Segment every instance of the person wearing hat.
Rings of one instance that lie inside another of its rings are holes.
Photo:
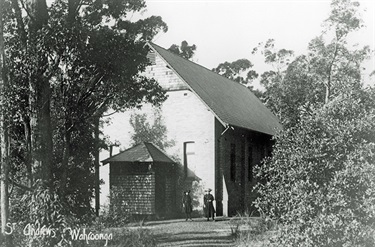
[[[186,214],[186,220],[187,222],[189,218],[192,222],[191,214],[192,210],[192,200],[190,194],[190,190],[186,191],[185,190],[184,195],[182,201],[183,206],[185,214]]]
[[[206,213],[207,221],[209,221],[209,219],[211,216],[213,221],[215,220],[214,218],[215,210],[213,204],[214,198],[212,194],[209,193],[213,190],[210,189],[205,190],[206,194],[204,196],[204,209]]]

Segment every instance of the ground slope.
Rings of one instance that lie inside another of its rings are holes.
[[[211,219],[208,223],[205,218],[196,218],[192,221],[178,220],[154,221],[145,223],[145,227],[151,230],[156,238],[158,245],[162,247],[169,246],[179,246],[183,247],[198,246],[234,246],[234,241],[231,235],[231,229],[229,220],[219,219],[214,222]]]

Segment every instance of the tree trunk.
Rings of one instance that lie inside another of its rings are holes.
[[[68,0],[68,22],[71,26],[72,25],[78,12],[78,7],[80,3],[80,1],[78,0]]]
[[[26,49],[27,43],[27,34],[25,30],[25,26],[22,17],[22,12],[18,2],[18,0],[12,0],[12,8],[13,6],[15,16],[17,20],[17,27],[21,42],[25,49]]]
[[[33,188],[32,159],[31,161],[32,156],[31,151],[31,133],[30,120],[29,116],[26,115],[28,114],[23,114],[22,119],[24,128],[25,136],[25,145],[26,149],[25,158],[25,163],[27,174],[27,180],[28,180],[27,184],[29,188]],[[14,11],[15,17],[17,21],[17,30],[19,34],[21,43],[24,49],[26,50],[27,48],[27,33],[25,28],[25,24],[23,21],[21,8],[20,8],[18,0],[12,0],[11,3],[12,3],[12,7]],[[27,100],[27,96],[25,94],[25,100]]]
[[[52,189],[52,172],[51,168],[52,164],[52,134],[50,110],[50,102],[51,92],[48,81],[45,80],[42,75],[39,75],[30,81],[30,97],[29,101],[31,109],[30,123],[31,137],[31,156],[32,164],[37,179],[45,186]]]
[[[31,147],[31,159],[33,168],[37,179],[46,187],[52,189],[52,134],[51,119],[50,106],[51,92],[49,80],[45,75],[46,70],[48,70],[48,60],[37,47],[38,42],[37,35],[37,31],[43,28],[48,22],[48,15],[46,1],[44,0],[32,0],[31,2],[33,21],[30,25],[30,45],[31,53],[35,58],[35,67],[33,68],[29,78],[29,85],[30,93],[29,97],[30,117]]]
[[[329,101],[329,100],[331,93],[331,82],[332,81],[328,80],[326,85],[325,86],[325,103],[326,105]]]
[[[332,59],[328,67],[327,74],[327,81],[325,85],[325,103],[326,105],[329,101],[330,97],[332,93],[331,91],[332,83],[333,71],[333,67],[337,57],[338,53],[338,44],[336,40],[334,52],[332,58]]]
[[[64,140],[64,146],[62,162],[62,173],[60,189],[60,193],[62,197],[63,200],[65,200],[66,190],[66,186],[68,175],[68,170],[69,160],[71,153],[70,146],[71,140],[71,136],[69,131],[67,127],[65,127]]]
[[[9,166],[9,151],[8,122],[6,118],[5,108],[6,108],[4,89],[6,89],[7,85],[7,79],[5,63],[5,52],[3,34],[4,27],[3,18],[4,0],[0,0],[0,98],[0,107],[2,108],[0,111],[0,151],[1,173],[0,191],[1,193],[0,203],[1,209],[1,233],[5,243],[6,247],[10,246],[10,238],[6,233],[5,235],[6,226],[9,216],[9,199],[8,188]]]
[[[31,133],[30,122],[29,117],[24,117],[23,120],[25,135],[25,145],[26,149],[25,158],[25,164],[27,173],[28,187],[31,188],[32,188],[34,184],[32,166],[32,162],[31,157],[32,159],[31,150]]]
[[[30,155],[31,169],[35,181],[34,185],[37,190],[47,190],[51,197],[54,190],[52,176],[53,154],[51,116],[50,112],[52,91],[50,87],[50,76],[53,72],[53,67],[48,59],[46,52],[41,42],[41,33],[44,26],[47,25],[48,19],[47,5],[45,0],[31,0],[31,14],[32,20],[29,24],[29,31],[27,52],[35,62],[28,71],[29,75],[28,81],[29,85],[29,96],[28,101],[29,105],[30,135],[30,143],[31,157]],[[40,215],[51,215],[51,209],[45,209],[45,211],[37,211],[35,204],[37,200],[34,192],[31,199],[31,221],[41,220]],[[46,218],[46,221],[40,223],[48,226],[53,225],[49,218]],[[52,246],[53,242],[46,239],[46,246]],[[32,246],[32,242],[36,237],[31,235],[29,245]]]
[[[48,12],[47,7],[46,0],[30,0],[33,18],[33,22],[31,24],[31,32],[34,32],[43,28],[43,26],[47,24],[48,20]]]

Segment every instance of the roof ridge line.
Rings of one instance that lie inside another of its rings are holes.
[[[211,72],[216,75],[221,77],[231,82],[239,85],[244,87],[249,90],[251,90],[248,88],[243,84],[237,82],[228,78],[213,71],[202,65],[185,58],[182,57],[170,51],[169,50],[162,47],[152,42],[146,42],[152,45],[154,45],[162,49],[163,49],[168,52],[175,56],[185,60],[198,66],[199,66],[204,69]]]
[[[174,73],[176,77],[180,79],[203,104],[224,127],[229,126],[235,126],[271,135],[275,135],[276,131],[283,128],[278,118],[247,86],[227,78],[201,65],[180,56],[152,42],[148,42],[147,44],[152,52]],[[242,101],[239,97],[244,97]]]
[[[173,65],[170,64],[152,45],[154,45],[177,57],[196,65],[198,65],[203,68],[204,68],[214,74],[216,74],[216,73],[206,68],[187,59],[181,57],[167,50],[162,47],[155,44],[151,42],[147,42],[150,44],[149,46],[161,57],[163,61],[169,65],[174,72],[189,88],[200,100],[204,105],[210,109],[210,110],[223,126],[227,126],[230,125],[223,120],[222,120],[210,105],[204,101],[200,95],[191,87],[184,77],[180,75]],[[197,84],[201,89],[203,89],[201,85]],[[212,102],[214,101],[210,96],[210,101]],[[227,78],[226,78],[226,79],[230,80]]]
[[[105,159],[101,161],[100,162],[102,163],[109,159],[110,159],[119,155],[125,152],[138,146],[142,144],[143,143],[145,142],[140,142],[142,143],[139,143],[124,150],[120,152]]]
[[[154,158],[149,148],[147,147],[149,146],[145,144],[150,144],[155,146],[153,143],[149,142],[142,142],[144,143],[146,148],[148,152],[151,157],[151,158],[154,163]]]
[[[175,160],[174,160],[165,152],[155,144],[151,142],[144,142],[145,144],[147,143],[152,145],[153,146],[159,151],[163,154],[168,158],[174,162],[175,163],[176,163]],[[152,156],[152,154],[150,150],[147,145],[145,145],[148,151],[151,156],[152,159],[155,159]]]

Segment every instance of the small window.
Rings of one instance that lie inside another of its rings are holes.
[[[230,161],[230,175],[231,181],[235,181],[236,177],[236,146],[235,144],[231,144]]]
[[[253,149],[251,145],[249,145],[248,154],[248,181],[253,181]]]
[[[245,181],[246,174],[245,173],[245,150],[246,152],[245,147],[245,139],[242,139],[241,143],[240,156],[240,173],[241,183],[244,183]]]
[[[245,165],[245,142],[246,141],[242,140],[241,145],[241,167],[244,167]]]
[[[195,176],[196,168],[194,159],[195,153],[195,143],[191,141],[189,142],[184,142],[184,171],[185,177],[193,177]]]

